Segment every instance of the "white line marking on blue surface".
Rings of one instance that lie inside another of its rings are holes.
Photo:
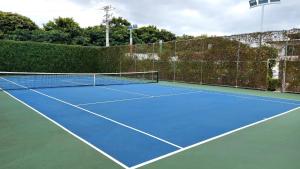
[[[5,93],[14,99],[21,103],[27,107],[31,109],[43,117],[51,122],[65,131],[81,141],[89,146],[95,150],[108,158],[117,164],[126,169],[129,169],[129,167],[116,159],[103,151],[92,144],[86,140],[77,135],[64,127],[52,119],[42,113],[34,108],[30,106],[24,102],[17,98],[11,94],[3,90]]]
[[[101,86],[95,86],[101,88],[108,90],[120,92],[129,94],[133,94],[143,96],[149,97],[151,95],[147,95],[139,92],[133,92],[125,90],[121,90],[107,87]],[[83,85],[88,85],[88,84],[77,82],[70,81],[66,80],[63,80],[63,81],[76,84]]]
[[[84,106],[93,105],[100,104],[111,103],[122,102],[136,100],[140,100],[150,98],[152,97],[138,97],[136,98],[121,99],[113,100],[105,101],[97,102],[89,103],[79,104],[76,106]]]
[[[142,93],[138,92],[134,92],[125,90],[121,90],[107,87],[101,86],[98,87],[106,89],[108,90],[120,92],[130,94],[140,95],[143,96],[150,97],[152,96]]]
[[[269,118],[267,118],[245,126],[231,131],[225,133],[211,138],[200,142],[189,146],[178,150],[165,155],[159,157],[145,162],[132,167],[129,168],[131,169],[136,169],[141,167],[155,162],[160,160],[174,155],[182,152],[193,148],[204,144],[221,138],[232,134],[240,131],[257,125],[271,120],[282,116],[294,111],[298,110],[299,109],[300,111],[300,107],[296,107],[298,108],[295,108],[277,115],[273,116]]]
[[[119,125],[132,130],[140,133],[155,139],[167,144],[168,144],[179,149],[180,149],[184,148],[180,146],[163,139],[158,137],[151,134],[138,129],[127,125],[123,123],[117,121],[107,117],[93,112],[85,109],[81,107],[77,106],[73,104],[62,100],[52,96],[46,94],[33,89],[30,89],[29,90],[39,94],[52,99],[68,105],[76,108],[91,114],[102,118],[111,122]],[[14,82],[4,78],[1,78],[9,82],[19,86],[25,89],[28,89],[26,86],[20,85]]]
[[[31,89],[31,91],[33,91],[37,93],[47,97],[58,101],[66,104],[81,110],[89,113],[102,118],[107,120],[124,127],[135,131],[143,134],[158,140],[165,143],[181,149],[182,147],[179,146],[170,142],[160,138],[148,133],[143,131],[127,125],[112,119],[107,117],[93,112],[80,107],[70,103],[54,97],[48,95],[38,91]]]
[[[175,89],[178,88],[188,89],[195,90],[203,91],[203,93],[213,94],[229,96],[242,98],[247,99],[257,100],[269,102],[273,102],[277,103],[288,104],[299,106],[300,106],[300,104],[287,102],[283,101],[277,101],[272,99],[279,99],[281,98],[271,97],[263,96],[259,96],[247,94],[237,94],[228,92],[224,92],[212,90],[196,88],[195,87],[191,87],[175,86],[167,84],[158,84],[161,85],[173,88]],[[299,100],[291,99],[283,98],[285,99],[280,99],[283,100],[299,102]],[[264,98],[269,98],[267,99],[262,99]]]
[[[284,104],[300,106],[300,104],[287,102],[284,101],[272,100],[269,99],[277,99],[275,98],[266,99],[260,98],[256,98],[261,96],[253,96],[249,97],[240,95],[230,94],[218,92],[201,90],[197,90],[197,91],[188,92],[171,94],[159,95],[155,96],[145,95],[146,97],[131,98],[123,99],[112,100],[89,103],[87,103],[77,104],[80,106],[93,105],[100,104],[111,103],[120,102],[137,100],[150,99],[163,97],[167,97],[185,95],[194,94],[198,93],[202,93],[211,94],[228,96],[240,98],[245,99],[262,101],[269,102]],[[115,90],[118,91],[123,91],[121,90]],[[138,94],[136,93],[130,93],[133,94]],[[127,90],[126,92],[128,92]],[[142,95],[144,95],[143,93]]]
[[[120,162],[107,154],[91,144],[73,133],[54,121],[43,114],[39,112],[22,101],[16,98],[10,94],[5,91],[3,91],[18,101],[35,111],[63,129],[65,130],[74,136],[87,144],[96,150],[123,167],[127,169],[136,169],[143,166],[153,163],[157,161],[174,155],[187,150],[201,145],[221,138],[226,136],[237,132],[254,126],[271,120],[287,114],[296,110],[300,109],[300,107],[298,107],[280,114],[276,115],[272,117],[268,118],[262,120],[245,126],[225,133],[209,139],[200,142],[189,146],[184,148],[180,147],[180,149],[176,151],[169,153],[154,159],[145,162],[132,167],[129,167]],[[28,89],[30,90],[37,93],[69,105],[90,113],[89,111],[77,106],[70,103],[65,102],[56,98],[47,95],[32,89]],[[252,98],[241,96],[228,94],[218,93],[220,92],[215,92],[213,93],[219,94],[250,99],[266,101],[272,101],[273,103],[273,100],[263,99]],[[203,91],[194,92],[182,93],[181,95],[183,94],[200,93],[212,93],[210,92],[206,92],[202,90]],[[169,96],[179,95],[180,94],[169,94],[171,95],[151,96],[151,98]],[[24,88],[28,88],[27,87],[11,82],[13,83]],[[103,116],[103,117],[101,115],[95,114],[97,116],[107,119]],[[290,104],[291,103],[285,102],[280,102],[280,101],[277,103],[286,103]],[[7,79],[1,78],[3,79],[8,81]],[[144,98],[140,98],[143,99],[148,98],[146,97]],[[296,104],[294,105],[298,105],[300,104]]]
[[[75,82],[67,80],[61,80],[62,82],[66,82],[80,85],[91,85],[92,87],[92,84],[91,83],[87,84],[89,83],[83,83]]]
[[[169,94],[153,96],[143,97],[132,98],[124,99],[111,100],[98,102],[88,103],[84,103],[76,105],[78,106],[84,106],[100,104],[111,103],[121,102],[137,100],[152,99],[157,98],[168,97],[175,96],[186,95],[198,93],[202,93],[202,91],[196,91],[194,92],[188,92],[173,94]]]
[[[300,106],[300,104],[287,102],[284,101],[272,100],[260,98],[257,98],[261,96],[255,96],[249,97],[240,95],[230,94],[218,92],[203,91],[203,93],[213,94],[220,95],[235,97],[244,99],[257,100],[261,101],[270,102],[285,104]],[[274,99],[276,99],[275,97]]]

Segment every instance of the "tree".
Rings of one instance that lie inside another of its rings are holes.
[[[81,28],[79,24],[75,22],[73,18],[64,18],[60,17],[48,22],[49,23],[44,24],[42,29],[40,29],[29,19],[23,16],[16,14],[0,12],[0,39],[5,39],[25,41],[30,41],[45,42],[65,44],[87,45],[96,46],[105,46],[105,38],[106,26],[102,24],[101,25],[85,28]],[[174,34],[164,29],[160,30],[153,26],[148,26],[137,29],[133,31],[133,40],[134,44],[147,43],[152,43],[157,42],[160,40],[167,41],[171,41],[176,39]],[[110,41],[112,46],[117,45],[125,45],[129,44],[129,32],[128,28],[131,24],[129,21],[121,17],[113,18],[110,23]]]
[[[33,21],[26,17],[18,14],[8,12],[4,12],[0,11],[0,31],[5,34],[11,31],[14,31],[18,29],[30,30],[34,30],[38,29],[38,27]]]
[[[158,27],[152,26],[148,26],[146,27],[142,27],[136,30],[136,33],[139,39],[144,43],[154,43],[159,41],[160,40],[167,41],[171,41],[176,39],[175,34],[174,34],[170,32],[165,30],[160,30],[156,28]]]
[[[69,34],[65,33],[61,31],[56,30],[46,31],[40,29],[34,30],[26,30],[18,29],[14,31],[13,31],[8,34],[4,35],[6,40],[7,39],[18,41],[26,41],[45,42],[52,43],[65,44],[69,39]]]
[[[176,35],[164,29],[161,29],[159,35],[160,33],[160,39],[164,41],[171,41],[176,40]]]
[[[105,44],[105,35],[106,37],[105,30],[105,26],[101,25],[102,26],[97,26],[89,27],[85,29],[84,28],[84,33],[85,35],[88,39],[88,44],[91,45],[100,46],[104,46]]]
[[[131,23],[129,21],[121,17],[115,18],[116,17],[112,18],[112,19],[110,23],[110,25],[112,28],[117,27],[124,27],[128,28],[129,25],[130,27]]]
[[[64,18],[61,17],[54,19],[54,21],[50,21],[46,24],[43,25],[45,31],[55,31],[54,34],[56,34],[60,32],[62,32],[62,34],[66,34],[68,37],[65,42],[65,43],[70,44],[77,44],[73,41],[78,38],[76,37],[85,36],[83,35],[83,31],[80,27],[78,23],[73,20],[73,18]],[[65,39],[64,37],[63,39]]]

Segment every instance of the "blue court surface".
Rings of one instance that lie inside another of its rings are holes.
[[[79,87],[51,88],[24,90],[8,90],[6,92],[35,110],[50,120],[86,143],[93,148],[116,162],[126,168],[136,167],[164,156],[179,151],[196,144],[240,128],[289,111],[300,106],[300,102],[296,101],[227,93],[180,87],[168,86],[157,83],[151,84],[142,84],[99,86]]]

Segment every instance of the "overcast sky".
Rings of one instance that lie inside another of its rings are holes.
[[[260,22],[261,8],[249,9],[248,0],[0,0],[0,11],[15,12],[24,15],[30,18],[40,26],[50,20],[59,16],[66,17],[71,17],[83,27],[92,26],[96,25],[102,22],[104,13],[99,10],[103,5],[110,4],[115,8],[114,13],[115,16],[121,16],[140,26],[149,25],[155,25],[173,32],[179,35],[185,34],[194,35],[208,34],[209,35],[226,35],[251,32],[260,31]],[[265,10],[265,21],[264,30],[280,30],[285,29],[300,28],[300,0],[282,0],[281,4],[267,6]]]

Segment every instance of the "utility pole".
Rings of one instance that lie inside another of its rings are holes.
[[[105,12],[104,19],[104,21],[103,21],[106,25],[106,47],[109,47],[110,46],[109,41],[109,24],[113,15],[111,12],[111,11],[115,9],[110,5],[106,5],[108,6],[104,6],[104,7],[100,9],[103,10]]]

